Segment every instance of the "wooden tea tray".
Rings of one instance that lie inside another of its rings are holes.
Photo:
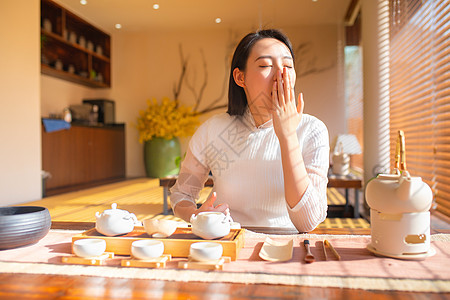
[[[106,252],[102,254],[103,255],[92,257],[80,257],[73,255],[75,256],[63,256],[62,258],[62,262],[70,264],[91,265],[103,265],[108,258],[114,258],[114,253],[108,252]]]
[[[123,259],[121,262],[121,266],[129,267],[133,267],[154,268],[165,268],[166,264],[166,262],[171,260],[171,255],[164,254],[160,257],[154,258],[155,259],[142,260],[134,258],[127,259]]]
[[[185,262],[179,262],[178,264],[178,268],[184,269],[205,270],[223,270],[223,267],[225,263],[230,263],[231,260],[230,257],[221,257],[220,259],[211,261],[203,262],[199,262],[194,260],[190,258]]]
[[[106,252],[113,252],[117,255],[131,255],[131,245],[133,241],[145,239],[159,240],[164,243],[164,254],[169,254],[173,257],[188,257],[190,246],[192,243],[204,241],[212,241],[222,244],[223,248],[223,256],[228,256],[234,261],[244,244],[244,229],[231,229],[229,234],[223,238],[212,240],[205,240],[193,234],[191,228],[183,228],[179,227],[170,237],[164,238],[153,238],[148,235],[143,226],[136,226],[133,231],[125,235],[110,237],[102,235],[94,228],[73,236],[72,239],[72,243],[78,239],[93,238],[102,239],[106,241]]]

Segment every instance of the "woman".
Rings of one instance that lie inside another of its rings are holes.
[[[329,157],[328,131],[325,125],[315,117],[303,113],[303,99],[300,93],[297,107],[295,103],[294,88],[296,77],[294,66],[294,56],[291,44],[287,37],[278,30],[263,30],[248,34],[241,40],[236,49],[232,60],[229,84],[229,100],[227,113],[220,114],[211,118],[201,125],[192,138],[176,184],[171,190],[171,203],[175,215],[187,221],[192,215],[202,211],[229,211],[234,220],[244,226],[295,227],[300,232],[307,232],[312,230],[326,218],[327,205],[326,192]],[[214,182],[213,193],[198,210],[195,201],[211,170]]]

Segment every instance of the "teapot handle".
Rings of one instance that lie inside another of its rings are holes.
[[[228,207],[225,212],[225,217],[222,222],[222,223],[226,223],[227,222],[232,223],[234,222],[232,218]]]

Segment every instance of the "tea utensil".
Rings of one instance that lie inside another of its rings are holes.
[[[80,239],[73,242],[73,251],[77,257],[96,257],[101,255],[105,252],[106,248],[106,241],[102,239]]]
[[[315,259],[310,250],[310,241],[308,240],[304,240],[304,245],[306,249],[307,252],[304,259],[306,263],[311,263],[315,261]]]
[[[328,259],[326,248],[325,239],[322,243],[324,255],[325,256],[325,260],[329,260]]]
[[[292,258],[293,250],[293,239],[286,242],[279,241],[275,241],[267,237],[258,255],[264,260],[277,262],[290,260]]]
[[[154,240],[143,239],[141,240],[137,240],[131,243],[131,250],[132,256],[138,259],[144,260],[156,258],[162,256],[162,255],[164,251],[164,245],[162,241]]]
[[[190,245],[190,249],[189,254],[190,256],[193,260],[202,262],[213,261],[219,260],[222,256],[223,252],[223,247],[221,244],[214,242],[197,242]]]
[[[335,249],[329,241],[325,239],[324,242],[324,249],[326,245],[327,246],[330,248],[334,255],[337,259],[338,260],[342,259],[341,258],[337,251]]]

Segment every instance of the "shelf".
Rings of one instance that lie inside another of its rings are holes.
[[[41,64],[41,73],[47,75],[61,79],[62,79],[75,83],[94,88],[106,88],[110,87],[110,86],[104,83],[96,81],[74,74],[68,73],[69,72],[54,69],[54,68],[44,64]]]
[[[50,0],[41,0],[41,73],[58,78],[90,87],[95,88],[106,88],[111,87],[110,36],[57,4]]]

